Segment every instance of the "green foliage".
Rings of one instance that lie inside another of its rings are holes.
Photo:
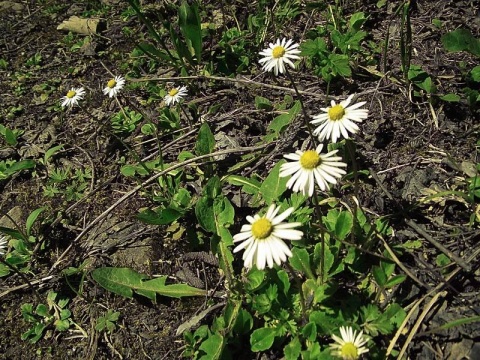
[[[58,296],[58,293],[51,291],[47,295],[47,305],[41,303],[37,305],[35,309],[31,303],[22,304],[21,309],[23,318],[26,322],[31,324],[31,328],[21,335],[21,340],[28,340],[32,343],[35,343],[42,338],[46,330],[53,326],[54,331],[63,332],[68,330],[74,325],[80,330],[85,338],[87,335],[72,319],[72,312],[66,307],[70,299],[64,297]]]
[[[132,110],[131,111],[128,106],[122,109],[115,115],[111,119],[111,125],[114,133],[124,136],[131,134],[135,130],[136,126],[143,118],[142,114]]]
[[[442,36],[441,41],[446,50],[453,52],[467,51],[476,56],[480,57],[480,40],[474,37],[469,30],[460,28],[453,31]]]
[[[134,293],[147,297],[153,302],[156,302],[156,295],[178,298],[192,296],[206,296],[205,290],[195,288],[185,284],[176,284],[166,285],[167,276],[162,276],[152,279],[150,279],[145,275],[128,268],[121,268],[105,267],[96,269],[92,273],[92,277],[99,285],[112,292],[128,298],[132,298]]]
[[[338,23],[333,24],[329,24],[325,27],[319,27],[316,32],[311,32],[308,39],[300,45],[301,55],[305,56],[308,65],[313,68],[314,73],[328,82],[332,81],[335,77],[351,77],[352,73],[350,63],[353,55],[362,51],[361,44],[368,33],[360,29],[366,20],[364,13],[360,12],[353,14],[347,23],[342,17],[338,19]]]
[[[10,274],[11,268],[15,269],[21,272],[27,272],[30,268],[30,263],[33,253],[33,249],[38,242],[37,236],[33,233],[35,223],[39,220],[39,217],[46,208],[38,208],[31,212],[27,218],[25,225],[22,229],[18,223],[14,224],[16,228],[11,228],[3,226],[0,226],[0,233],[8,235],[11,239],[9,242],[13,249],[5,256],[5,262],[11,266],[9,267],[2,263],[0,263],[0,278]]]
[[[102,332],[104,331],[110,334],[113,333],[116,328],[116,323],[118,320],[120,316],[120,312],[113,312],[113,311],[109,309],[104,316],[98,318],[97,321],[95,328],[96,331]]]

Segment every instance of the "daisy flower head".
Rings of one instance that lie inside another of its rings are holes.
[[[246,218],[249,223],[242,226],[241,232],[233,237],[234,243],[241,242],[233,251],[235,253],[243,249],[245,249],[242,259],[244,260],[244,265],[247,269],[251,269],[255,265],[259,270],[263,270],[266,264],[269,268],[273,268],[274,263],[280,266],[282,262],[285,262],[292,254],[289,248],[283,240],[300,240],[304,233],[293,228],[300,226],[301,222],[294,222],[290,223],[282,222],[294,212],[293,206],[279,215],[280,207],[272,204],[268,209],[265,215],[261,217],[257,214]]]
[[[0,235],[0,255],[4,255],[8,245],[8,240],[6,236],[4,236]]]
[[[171,89],[165,97],[164,99],[167,106],[173,105],[176,103],[180,102],[181,99],[187,95],[187,90],[186,86],[183,86],[179,88],[176,87]]]
[[[341,338],[335,335],[332,335],[332,339],[336,342],[332,344],[331,343],[330,347],[332,355],[336,356],[344,360],[354,360],[359,359],[360,355],[369,351],[367,347],[363,346],[367,343],[367,338],[363,336],[363,331],[360,331],[357,335],[357,331],[355,331],[350,327],[340,327]]]
[[[125,84],[125,79],[121,76],[115,76],[114,78],[108,81],[107,85],[103,90],[104,95],[108,95],[111,99],[111,97],[115,97],[124,86]]]
[[[319,136],[319,140],[330,139],[334,144],[342,136],[347,139],[349,138],[349,132],[354,134],[360,129],[355,122],[361,123],[365,119],[368,117],[368,109],[358,109],[367,102],[361,102],[351,105],[350,104],[354,95],[350,95],[346,100],[342,101],[338,104],[333,100],[331,102],[331,106],[326,108],[320,109],[325,112],[315,116],[313,118],[312,124],[321,124],[314,130],[313,134]]]
[[[292,60],[301,59],[297,54],[301,53],[298,48],[300,44],[294,43],[291,39],[287,41],[285,37],[282,40],[278,39],[275,44],[271,43],[269,44],[269,48],[265,49],[258,54],[265,56],[258,61],[262,65],[262,69],[267,72],[273,70],[276,77],[280,73],[282,74],[286,71],[285,64],[288,64],[292,69],[296,68]]]
[[[305,195],[312,196],[314,192],[315,181],[322,191],[329,189],[329,184],[337,184],[337,178],[341,178],[347,172],[341,167],[346,167],[347,163],[341,162],[342,158],[338,156],[334,156],[339,150],[334,150],[330,152],[322,154],[323,144],[319,144],[315,150],[310,150],[304,151],[298,150],[294,153],[284,155],[285,158],[293,161],[281,164],[279,177],[285,177],[292,175],[286,186],[296,192],[300,191]]]
[[[71,88],[67,93],[62,99],[63,101],[61,105],[63,107],[68,107],[70,108],[78,104],[79,101],[82,100],[85,94],[85,91],[83,87],[79,87],[81,88]]]

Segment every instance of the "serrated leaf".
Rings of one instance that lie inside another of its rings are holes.
[[[133,298],[133,291],[150,299],[155,302],[157,292],[160,295],[176,298],[188,296],[202,296],[206,295],[205,290],[195,288],[185,284],[179,284],[165,285],[166,276],[159,277],[151,280],[146,280],[147,276],[128,268],[118,268],[107,267],[96,269],[92,273],[92,277],[99,285],[112,292],[129,298]]]

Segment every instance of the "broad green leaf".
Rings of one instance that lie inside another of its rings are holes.
[[[157,293],[164,296],[179,298],[187,296],[202,296],[206,295],[205,290],[195,288],[185,284],[177,284],[165,285],[166,276],[159,277],[151,280],[146,280],[147,276],[128,268],[119,268],[105,267],[96,269],[92,273],[93,279],[101,286],[110,291],[128,298],[132,298],[134,291],[154,301]]]
[[[284,351],[285,359],[288,360],[297,360],[299,357],[301,352],[302,346],[298,336],[296,336],[284,347]]]
[[[351,213],[346,211],[341,211],[336,221],[335,228],[335,234],[339,240],[344,240],[346,237],[350,232],[353,226],[353,217]]]
[[[323,38],[317,37],[316,39],[312,40],[308,39],[303,42],[300,46],[301,54],[301,56],[321,56],[326,52],[328,51],[326,43]]]
[[[456,29],[456,30],[446,34],[442,36],[441,40],[446,50],[452,52],[467,51],[477,56],[480,56],[480,40],[474,37],[469,30],[465,29]]]
[[[149,209],[143,211],[136,216],[139,220],[145,223],[155,225],[164,225],[169,224],[181,217],[182,213],[174,209],[170,208],[164,209],[158,209],[157,211],[153,211]]]
[[[476,66],[470,71],[470,75],[473,81],[478,82],[480,82],[480,65],[477,66]]]
[[[238,334],[246,334],[250,332],[253,326],[253,318],[252,316],[247,310],[240,308],[236,321],[234,325],[233,330]]]
[[[256,109],[261,110],[270,110],[274,107],[273,106],[269,99],[260,96],[256,96],[255,99],[255,105]]]
[[[365,22],[367,20],[363,12],[357,12],[352,15],[349,22],[349,27],[355,31],[359,31],[361,27]]]
[[[315,340],[317,336],[317,328],[315,323],[313,322],[308,322],[301,330],[301,334],[304,336],[302,337],[308,341],[315,341]]]
[[[286,183],[288,182],[288,178],[279,176],[281,164],[285,163],[285,160],[281,160],[276,164],[262,184],[260,188],[260,193],[264,200],[267,205],[271,204],[278,200],[281,195],[286,191]]]
[[[254,352],[264,351],[269,349],[273,344],[275,337],[276,333],[275,329],[271,328],[261,328],[254,331],[251,335],[250,340],[251,350]]]
[[[8,145],[12,146],[16,146],[17,144],[17,137],[14,132],[10,129],[9,128],[5,128],[5,139]]]
[[[349,63],[349,59],[347,55],[331,54],[330,54],[328,58],[333,71],[335,75],[339,75],[343,77],[351,77],[352,75],[351,69]]]
[[[215,215],[213,210],[213,206],[214,200],[206,196],[202,196],[197,202],[195,206],[195,214],[198,221],[201,227],[210,232],[214,233],[216,232],[216,228]]]
[[[210,129],[209,125],[205,121],[200,128],[198,133],[197,140],[195,148],[196,155],[204,155],[212,153],[215,147],[215,139],[213,134]]]
[[[201,343],[199,349],[207,354],[199,359],[203,360],[213,360],[220,359],[223,351],[224,343],[224,337],[217,333],[213,333],[215,334],[210,335],[206,340]]]
[[[265,273],[264,271],[253,268],[248,272],[247,277],[248,281],[245,285],[246,291],[247,289],[250,293],[256,290],[262,285],[265,278]]]
[[[445,95],[439,98],[441,99],[441,100],[449,102],[459,102],[460,100],[461,99],[459,95],[451,93]]]

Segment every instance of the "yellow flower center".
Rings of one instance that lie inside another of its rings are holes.
[[[76,92],[72,90],[68,91],[68,92],[66,96],[68,97],[66,98],[73,98],[76,94]]]
[[[167,93],[172,97],[176,95],[179,91],[177,88],[175,88],[169,91],[171,92]]]
[[[303,153],[300,158],[300,163],[302,167],[302,168],[306,169],[311,170],[315,168],[319,165],[320,165],[321,161],[320,155],[314,150],[308,150]]]
[[[351,342],[347,342],[342,346],[341,351],[341,355],[343,359],[348,360],[353,360],[358,359],[358,350],[356,346]]]
[[[115,79],[110,79],[112,80],[108,81],[107,86],[108,87],[112,89],[116,86],[117,83]]]
[[[332,107],[328,110],[328,114],[330,119],[336,121],[340,120],[344,117],[345,113],[345,110],[343,106],[339,104],[336,105]]]
[[[286,49],[282,46],[276,46],[272,51],[272,56],[275,60],[276,59],[283,57],[285,55]]]
[[[257,220],[252,224],[252,229],[251,229],[253,236],[257,239],[264,239],[268,237],[272,232],[273,230],[273,226],[271,222],[267,219],[266,218],[262,218]]]

